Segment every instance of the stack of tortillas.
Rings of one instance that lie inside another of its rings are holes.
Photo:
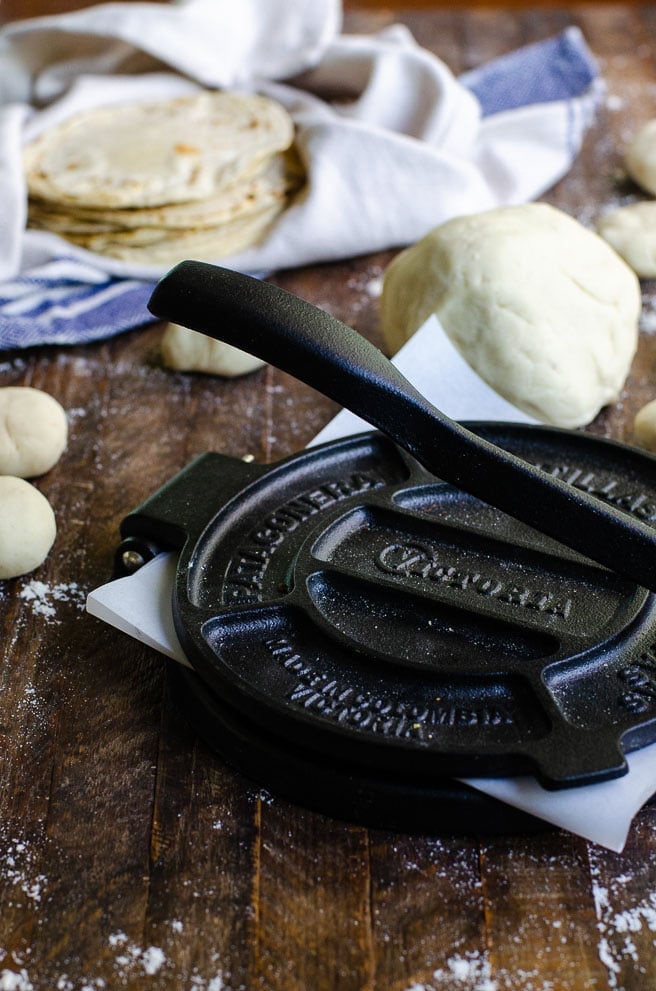
[[[171,264],[188,256],[210,260],[235,253],[261,240],[303,182],[303,169],[294,148],[294,125],[284,106],[265,96],[225,91],[206,91],[154,102],[106,107],[80,112],[48,130],[25,148],[24,163],[29,195],[29,225],[54,232],[91,251],[138,264]]]

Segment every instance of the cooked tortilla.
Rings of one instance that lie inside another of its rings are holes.
[[[67,207],[34,198],[30,201],[29,211],[31,224],[66,236],[87,236],[148,228],[181,230],[213,228],[241,217],[246,217],[287,199],[288,195],[299,187],[303,176],[302,167],[292,149],[270,157],[250,179],[234,182],[219,193],[206,199],[175,203],[163,206],[112,210],[95,208]]]
[[[268,233],[273,222],[285,208],[285,201],[280,201],[250,216],[240,217],[216,227],[196,230],[159,230],[154,228],[97,235],[69,237],[72,242],[92,252],[140,265],[171,265],[189,257],[210,261],[234,254],[262,240]]]
[[[136,264],[172,264],[188,256],[212,260],[240,251],[262,239],[304,181],[304,169],[293,144],[294,124],[282,105],[266,97],[230,92],[207,92],[151,103],[98,109],[78,114],[44,134],[25,149],[25,165],[29,196],[28,225],[49,230],[88,250]]]
[[[266,96],[223,91],[205,91],[162,101],[98,108],[78,113],[45,132],[25,149],[24,162],[29,195],[51,203],[78,207],[119,209],[153,207],[207,199],[244,178],[251,178],[273,154],[289,149],[293,139],[293,122],[282,105]]]

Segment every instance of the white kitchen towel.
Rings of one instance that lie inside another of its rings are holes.
[[[68,14],[11,23],[0,32],[0,172],[4,201],[0,225],[0,349],[47,343],[80,343],[106,337],[151,320],[144,304],[163,267],[133,266],[78,249],[53,234],[26,229],[26,193],[20,148],[48,126],[81,109],[188,92],[203,86],[265,91],[285,104],[295,120],[298,146],[308,172],[307,184],[261,245],[217,262],[252,274],[349,257],[410,244],[449,217],[536,198],[569,170],[604,89],[596,64],[576,27],[456,78],[445,63],[418,45],[402,24],[373,35],[343,35],[339,0],[240,0],[183,0],[177,3],[109,3]]]

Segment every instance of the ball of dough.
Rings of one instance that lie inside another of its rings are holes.
[[[263,366],[265,362],[230,345],[177,324],[171,323],[166,326],[161,345],[163,362],[169,368],[182,371],[190,371],[210,373],[226,377],[235,377],[249,373]]]
[[[500,208],[448,221],[396,257],[385,271],[381,304],[381,324],[387,347],[394,352],[435,312],[446,333],[480,377],[513,404],[540,421],[557,426],[576,427],[590,422],[604,405],[617,399],[628,373],[637,344],[641,298],[638,277],[603,239],[560,211],[543,203]]]
[[[638,130],[625,151],[625,164],[628,172],[635,182],[648,192],[656,195],[656,120],[650,120]]]
[[[56,536],[56,525],[54,513],[48,501],[39,490],[23,479],[11,476],[0,476],[0,579],[8,579],[29,573],[43,563],[51,548]]]
[[[656,277],[656,201],[643,201],[615,209],[601,218],[597,225],[598,232],[626,261],[639,277],[646,278]]]
[[[57,400],[43,391],[29,387],[2,387],[0,391],[0,475],[12,475],[24,478],[31,478],[45,473],[57,462],[66,447],[68,430],[66,413]]]
[[[656,400],[652,400],[640,409],[635,418],[634,423],[634,433],[636,441],[643,447],[652,452],[656,451]]]

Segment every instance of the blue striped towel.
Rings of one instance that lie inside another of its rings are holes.
[[[139,280],[110,277],[97,268],[73,258],[61,257],[46,263],[0,285],[0,349],[22,348],[42,344],[82,344],[104,339],[153,320],[146,306],[153,289],[153,283]]]

